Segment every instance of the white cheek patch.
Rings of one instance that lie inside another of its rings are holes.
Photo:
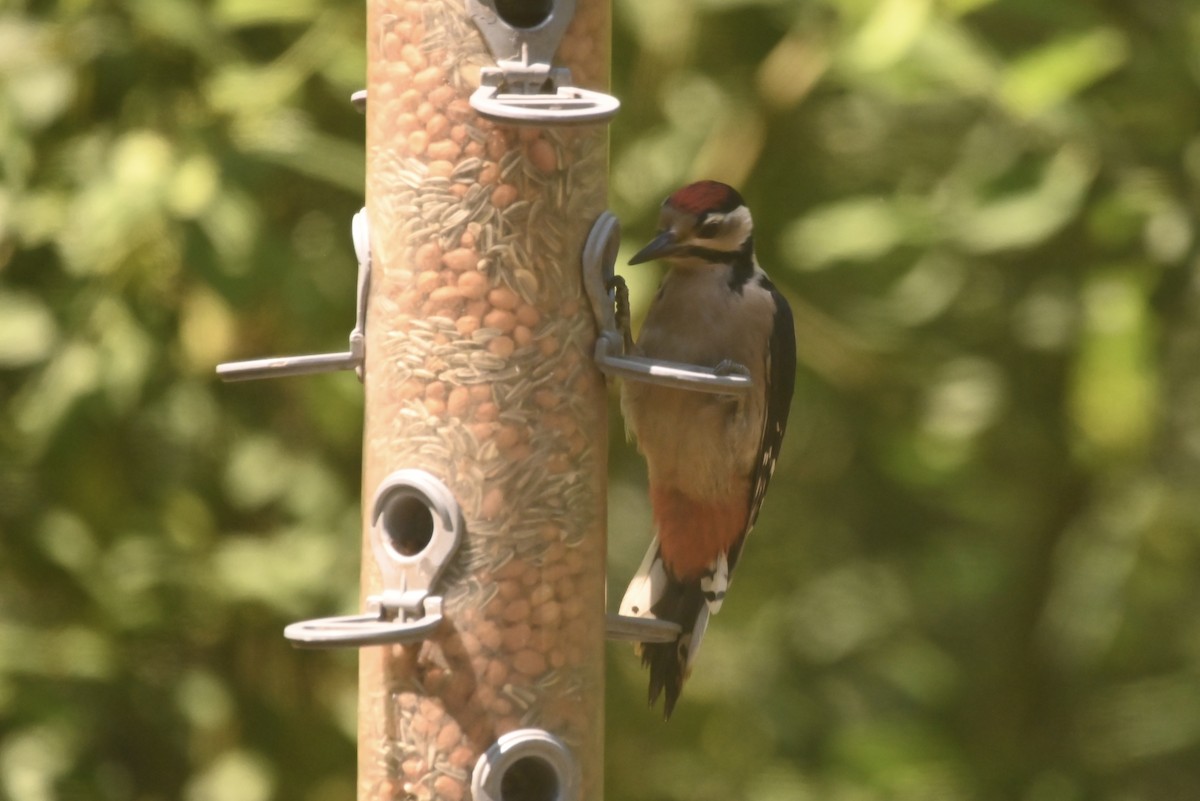
[[[725,219],[725,230],[740,242],[745,240],[752,232],[752,222],[750,213],[747,207],[742,206],[729,213]]]
[[[719,233],[726,219],[726,215],[718,213],[708,213],[703,219],[703,223],[701,227],[705,227],[712,226],[716,227]]]
[[[697,238],[697,242],[721,251],[734,251],[740,248],[752,232],[752,223],[749,211],[744,205],[726,214],[709,214],[705,219],[704,225],[715,223],[719,224],[719,229],[715,236],[701,238]]]

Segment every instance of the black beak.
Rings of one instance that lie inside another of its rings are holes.
[[[670,254],[676,247],[678,243],[678,237],[673,230],[669,229],[658,234],[654,239],[635,254],[627,263],[634,265],[642,263]]]

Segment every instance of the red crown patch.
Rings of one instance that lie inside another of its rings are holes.
[[[729,212],[743,204],[742,198],[736,190],[721,182],[706,180],[688,185],[678,190],[669,197],[667,201],[673,207],[691,214],[701,214],[707,212]]]

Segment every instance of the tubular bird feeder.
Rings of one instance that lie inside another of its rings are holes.
[[[345,353],[233,362],[217,368],[223,379],[236,381],[355,368],[365,385],[365,429],[362,453],[362,598],[366,613],[300,622],[285,631],[297,646],[360,648],[359,801],[599,801],[604,793],[605,516],[607,423],[605,385],[592,360],[596,333],[579,263],[589,229],[605,208],[608,119],[618,104],[602,92],[608,83],[609,0],[369,0],[367,7],[367,89],[352,98],[367,120],[367,203],[352,227],[359,260],[358,316]]]
[[[667,642],[679,634],[676,623],[605,615],[607,422],[604,373],[716,393],[744,392],[748,379],[697,366],[653,362],[632,353],[612,314],[618,224],[606,211],[607,121],[618,105],[608,94],[610,0],[368,0],[368,88],[351,98],[367,120],[367,204],[352,225],[358,269],[356,320],[346,352],[234,362],[217,367],[225,381],[354,369],[364,384],[362,599],[365,613],[295,623],[284,632],[299,647],[360,647],[358,799],[364,801],[599,801],[603,798],[604,637]]]
[[[461,509],[464,535],[434,588],[444,619],[434,634],[417,643],[366,648],[360,660],[359,798],[498,801],[602,799],[606,421],[604,384],[590,361],[595,334],[580,279],[579,256],[590,225],[606,206],[607,131],[578,111],[597,95],[570,87],[605,88],[608,68],[609,1],[373,0],[368,5],[367,204],[373,258],[365,357],[364,495],[369,496],[398,468],[423,470],[444,484]],[[362,583],[365,598],[379,597],[388,588],[366,518]]]
[[[368,87],[352,99],[367,119],[367,206],[352,226],[359,265],[357,320],[346,352],[225,364],[217,370],[228,381],[354,368],[364,383],[362,614],[300,622],[285,631],[297,646],[360,648],[359,800],[571,801],[603,797],[604,585],[607,440],[604,382],[592,361],[596,332],[579,265],[583,244],[606,202],[607,134],[602,124],[618,106],[608,94],[609,0],[370,0],[368,4]]]

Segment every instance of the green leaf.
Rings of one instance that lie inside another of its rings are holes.
[[[45,360],[55,347],[58,336],[57,326],[51,312],[39,298],[30,294],[0,291],[0,368],[14,368],[28,366]]]
[[[932,0],[881,0],[875,7],[874,11],[843,50],[841,57],[852,69],[869,72],[885,69],[891,66],[906,54],[925,28],[929,17]]]
[[[1018,117],[1033,118],[1053,110],[1126,63],[1130,55],[1130,48],[1123,33],[1111,27],[1100,27],[1083,33],[1060,38],[1027,54],[1006,68],[999,92],[1000,102]]]
[[[230,750],[217,757],[205,770],[194,777],[185,789],[183,796],[184,801],[268,801],[273,797],[276,780],[272,766],[258,754],[242,750]]]
[[[815,209],[789,227],[783,234],[782,245],[792,264],[802,269],[821,269],[840,261],[866,261],[878,258],[890,252],[904,241],[905,228],[902,217],[895,205],[880,197],[857,197],[840,201]]]
[[[1154,319],[1147,305],[1145,270],[1113,268],[1091,277],[1084,289],[1084,315],[1080,349],[1074,368],[1071,405],[1074,420],[1085,443],[1098,455],[1115,457],[1137,451],[1146,444],[1158,418],[1158,379],[1153,347]]]
[[[38,376],[15,397],[12,408],[17,430],[28,438],[28,444],[36,451],[55,433],[65,416],[80,398],[92,392],[100,385],[102,363],[95,346],[79,341],[71,341],[57,351]]]
[[[323,7],[318,0],[217,0],[210,12],[218,24],[228,28],[235,28],[302,23],[314,19]]]
[[[1098,165],[1094,154],[1072,147],[1065,147],[1049,161],[1037,185],[1029,191],[1003,196],[972,208],[955,209],[954,235],[959,243],[970,251],[982,253],[1033,247],[1057,233],[1078,215],[1088,189],[1095,177]]]

